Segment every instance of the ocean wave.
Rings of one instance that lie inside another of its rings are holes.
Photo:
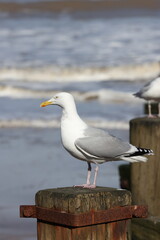
[[[49,91],[43,91],[31,89],[23,88],[24,87],[7,86],[0,86],[0,97],[4,97],[19,98],[45,98],[50,97],[56,92],[52,90],[53,91],[47,90]]]
[[[100,90],[92,91],[88,91],[84,92],[80,91],[69,91],[74,97],[77,101],[99,101],[103,103],[111,103],[109,102],[115,103],[119,103],[132,102],[136,103],[141,101],[140,99],[133,96],[133,92],[113,91],[115,90],[107,89],[98,89]],[[41,90],[29,89],[21,87],[7,86],[0,86],[0,97],[8,97],[16,99],[43,99],[41,98],[47,99],[51,98],[54,95],[59,91],[53,89],[49,90]]]
[[[148,80],[153,78],[160,72],[159,64],[156,62],[152,63],[148,63],[140,65],[131,65],[112,67],[85,67],[81,68],[75,67],[69,68],[59,68],[54,66],[34,68],[6,68],[0,69],[0,81],[9,80],[29,82],[56,82],[60,83],[71,82],[77,82],[100,81],[106,81],[111,80],[115,81],[122,80],[130,81],[143,80]]]
[[[37,128],[58,128],[60,127],[60,123],[59,119],[47,120],[42,120],[38,119],[34,120],[20,119],[14,119],[12,120],[0,120],[0,128],[28,128],[32,127]],[[89,119],[85,119],[86,122],[90,125],[94,127],[110,129],[122,129],[127,130],[129,129],[129,125],[128,122],[122,121],[110,121],[102,119],[93,120]]]
[[[134,101],[135,103],[140,101],[140,100],[134,97],[132,93],[128,92],[117,91],[105,89],[101,89],[97,91],[92,91],[81,94],[73,93],[73,94],[78,100],[85,101],[97,100],[101,102],[108,103],[110,102],[115,103],[119,103],[132,102]]]

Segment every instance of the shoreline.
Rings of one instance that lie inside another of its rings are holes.
[[[111,81],[109,80],[115,81],[120,80],[133,81],[137,81],[141,80],[146,81],[155,77],[159,74],[160,68],[159,62],[150,62],[148,63],[136,64],[132,64],[117,66],[95,67],[84,67],[78,66],[68,67],[57,67],[53,65],[41,67],[18,67],[20,68],[14,67],[4,67],[0,68],[0,82],[6,80],[12,80],[21,81],[21,80],[29,82],[44,82],[44,78],[46,82],[61,82],[63,79],[63,82],[67,82],[82,81],[86,82],[91,80],[94,81]]]
[[[17,2],[1,2],[0,5],[0,12],[6,12],[15,14],[18,13],[23,12],[27,13],[39,11],[37,12],[61,12],[65,11],[69,12],[84,11],[90,11],[88,12],[97,11],[113,10],[126,9],[141,9],[152,10],[156,10],[160,9],[160,2],[156,1],[157,0],[149,1],[128,0],[118,1],[82,1],[78,0],[74,1],[68,1],[62,0],[64,1],[57,1],[53,2],[49,1],[33,2],[26,3],[28,2],[21,3]]]

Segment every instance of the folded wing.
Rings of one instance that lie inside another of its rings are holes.
[[[130,152],[129,150],[131,150],[131,154],[132,153],[137,149],[135,147],[126,142],[122,141],[122,140],[111,135],[107,135],[107,137],[103,136],[95,137],[88,137],[80,138],[75,141],[75,146],[84,154],[89,157],[92,157],[101,159],[114,158],[123,155],[127,152]],[[133,148],[133,150],[132,151],[131,149]]]

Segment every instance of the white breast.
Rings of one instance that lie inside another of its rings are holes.
[[[148,89],[145,93],[144,91],[144,97],[146,97],[146,98],[159,101],[160,99],[160,78],[158,78],[156,79],[150,83],[149,87],[148,85]]]
[[[62,143],[64,147],[70,154],[79,159],[83,160],[87,160],[85,156],[76,148],[75,144],[74,144],[77,138],[85,137],[84,136],[84,129],[86,128],[86,124],[80,119],[62,119],[61,122],[61,135]]]

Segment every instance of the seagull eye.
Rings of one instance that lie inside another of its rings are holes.
[[[56,96],[55,95],[55,99],[58,99],[60,97]]]

